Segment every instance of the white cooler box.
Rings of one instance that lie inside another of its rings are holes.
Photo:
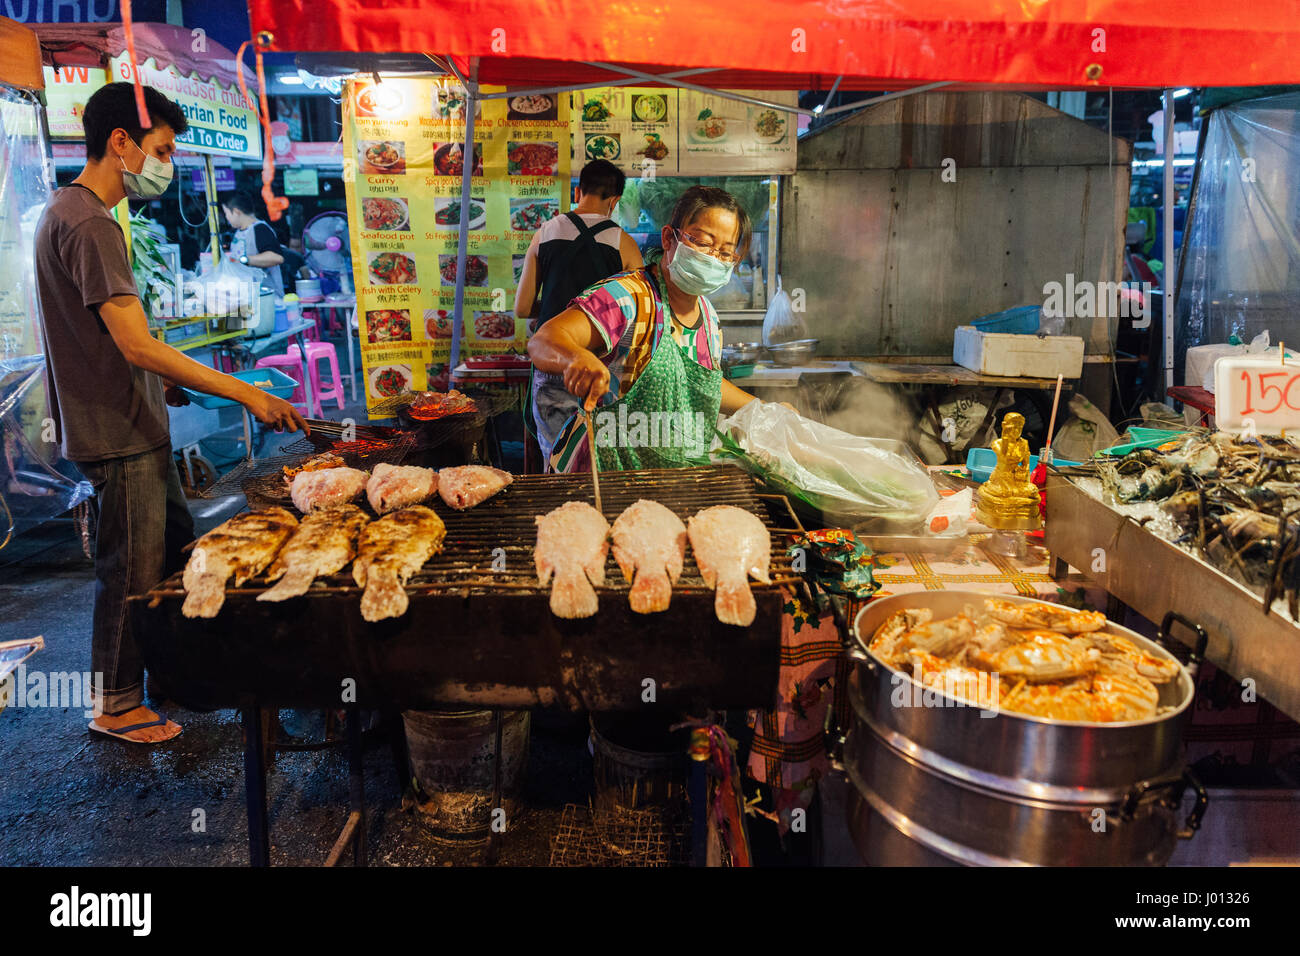
[[[956,328],[953,354],[955,363],[980,374],[1011,377],[1056,378],[1059,374],[1068,379],[1079,378],[1083,372],[1084,340],[1080,337],[1072,336],[1001,333],[983,333],[971,325]]]

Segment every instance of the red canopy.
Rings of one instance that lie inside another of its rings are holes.
[[[196,74],[203,79],[215,79],[228,87],[237,85],[237,77],[234,54],[213,40],[205,38],[201,53],[194,50],[195,38],[190,29],[166,24],[139,22],[133,25],[136,55],[140,63],[152,57],[161,70],[172,64],[182,75]],[[118,56],[126,50],[125,32],[121,22],[33,24],[32,28],[39,38],[45,64],[51,66],[104,66],[107,60]],[[246,82],[253,83],[256,79],[248,66],[242,66]]]
[[[994,84],[1019,88],[1223,86],[1300,83],[1300,3],[1295,0],[1179,0],[853,0],[441,0],[437,4],[415,0],[249,0],[253,36],[268,32],[273,50],[435,53],[455,56],[463,69],[469,57],[478,57],[480,82],[512,85],[573,85],[611,79],[613,74],[589,63],[618,63],[656,74],[683,68],[713,67],[691,80],[714,88],[825,89],[841,74],[845,89],[890,89],[943,80],[967,87]]]

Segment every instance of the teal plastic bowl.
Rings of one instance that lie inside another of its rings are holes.
[[[261,368],[232,373],[232,377],[253,385],[281,398],[288,399],[299,386],[293,378],[276,368]],[[181,389],[195,405],[205,409],[216,409],[235,406],[239,403],[226,398],[196,391],[189,388]]]
[[[985,316],[973,322],[974,327],[981,332],[994,333],[1033,334],[1039,330],[1041,307],[1036,305],[1018,307]]]
[[[973,479],[981,483],[988,480],[997,464],[997,455],[991,448],[970,448],[966,460],[966,467]],[[1060,466],[1068,466],[1081,464],[1079,462],[1056,458],[1054,464]],[[1036,468],[1039,461],[1038,455],[1030,455],[1030,471]]]

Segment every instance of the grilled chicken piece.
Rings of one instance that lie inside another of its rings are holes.
[[[704,509],[688,520],[688,535],[704,581],[710,587],[715,589],[715,611],[719,622],[741,626],[749,626],[756,616],[756,604],[747,581],[748,574],[763,583],[770,583],[770,537],[761,520],[751,513],[735,506],[721,505]]]
[[[366,486],[368,476],[366,472],[346,467],[319,470],[301,472],[294,477],[290,485],[290,493],[294,505],[305,514],[318,509],[335,507],[352,502]]]
[[[367,499],[377,514],[382,515],[388,512],[426,501],[436,492],[438,484],[438,473],[433,469],[410,466],[396,466],[385,463],[375,465],[366,486]]]
[[[337,508],[315,511],[305,516],[292,536],[276,558],[267,573],[268,579],[279,583],[258,596],[257,601],[278,602],[304,594],[317,576],[333,574],[340,570],[355,556],[358,535],[369,519],[359,507],[349,504]]]
[[[509,472],[485,466],[456,466],[442,469],[438,475],[438,491],[444,502],[454,509],[463,510],[476,506],[499,492],[513,481],[513,477]]]
[[[216,616],[224,602],[226,581],[233,576],[236,588],[268,566],[298,526],[297,520],[286,508],[274,507],[261,511],[248,512],[234,516],[201,537],[196,543],[183,574],[183,584],[187,594],[182,610],[185,617],[211,618]]]
[[[623,511],[614,524],[611,533],[614,556],[626,580],[632,583],[629,599],[632,610],[638,613],[651,613],[666,610],[670,604],[672,584],[676,583],[682,572],[687,538],[685,525],[672,511],[655,501],[641,499]]]
[[[440,550],[446,534],[445,526],[437,514],[427,507],[416,505],[392,513],[367,525],[361,532],[352,574],[357,585],[365,588],[361,603],[362,618],[370,622],[401,616],[407,609],[409,601],[404,588],[405,582]]]
[[[545,515],[537,517],[538,535],[535,551],[535,564],[540,584],[544,586],[553,581],[549,607],[556,616],[567,619],[589,617],[598,611],[598,600],[593,585],[605,584],[605,561],[608,549],[609,522],[595,509],[586,503],[571,501]]]

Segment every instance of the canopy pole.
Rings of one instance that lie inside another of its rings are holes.
[[[464,86],[466,97],[466,115],[465,136],[462,157],[462,176],[456,272],[455,300],[449,372],[449,376],[460,363],[460,350],[464,317],[464,305],[468,236],[468,217],[471,206],[472,181],[474,169],[474,138],[476,105],[478,100],[477,61],[471,61],[469,80],[462,77],[449,56],[448,62]]]
[[[814,113],[819,114],[823,112],[829,107],[832,100],[838,90],[844,76],[841,74],[836,78],[824,102],[818,107],[814,107]]]
[[[691,90],[705,94],[747,103],[751,105],[769,108],[784,112],[810,116],[814,115],[813,110],[774,102],[677,80],[669,80],[665,77],[626,67],[591,61],[581,61],[586,65],[608,70],[626,75],[633,78],[653,82],[665,82],[674,87]]]
[[[1172,88],[1163,91],[1164,129],[1163,203],[1164,219],[1163,242],[1163,266],[1161,277],[1164,331],[1165,390],[1174,386],[1174,291],[1170,285],[1174,252],[1174,209],[1175,205],[1174,170],[1174,101]]]
[[[212,256],[212,262],[214,267],[221,261],[219,237],[218,198],[216,186],[213,158],[211,154],[204,154],[204,183],[208,212],[208,223],[210,231],[210,249]],[[269,142],[265,148],[270,148]]]
[[[951,85],[951,81],[940,81],[906,89],[887,93],[874,97],[823,110],[817,115],[827,116],[851,110],[856,110],[890,100],[920,93],[941,87]]]

